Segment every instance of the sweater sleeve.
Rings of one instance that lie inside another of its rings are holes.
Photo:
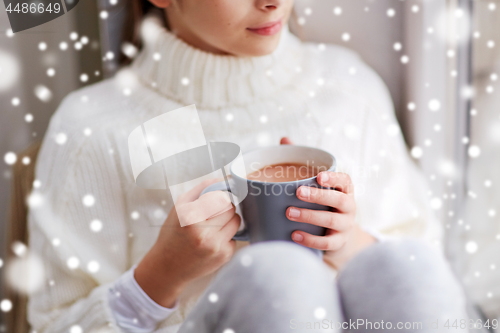
[[[361,163],[364,167],[364,172],[359,176],[355,185],[357,192],[358,220],[361,225],[381,233],[384,239],[407,237],[421,238],[435,245],[442,245],[442,227],[430,205],[429,189],[423,173],[411,158],[406,147],[400,127],[396,119],[391,103],[370,103],[366,106],[362,148],[362,159]]]
[[[83,134],[82,123],[66,116],[76,102],[74,98],[66,97],[52,119],[39,154],[36,170],[37,185],[29,198],[29,251],[40,258],[43,269],[38,275],[42,280],[42,286],[28,296],[28,322],[37,333],[52,332],[119,332],[108,302],[108,292],[114,282],[130,267],[129,258],[128,215],[115,155],[109,153],[113,142],[105,135],[101,135],[95,127],[90,136]]]

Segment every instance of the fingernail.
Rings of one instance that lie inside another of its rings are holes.
[[[320,174],[320,178],[321,182],[325,182],[328,181],[329,177],[327,173],[328,172],[323,172],[321,173]]]
[[[297,241],[299,242],[303,240],[303,236],[302,235],[298,233],[294,233],[292,236],[293,240]]]
[[[297,209],[292,207],[292,208],[289,209],[289,216],[293,218],[296,218],[300,216],[300,210]]]
[[[300,192],[300,196],[305,197],[309,197],[311,192],[308,186],[302,186]]]

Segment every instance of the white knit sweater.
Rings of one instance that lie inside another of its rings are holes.
[[[30,249],[42,258],[46,280],[42,288],[30,296],[28,311],[30,323],[37,332],[68,332],[73,325],[78,325],[86,332],[117,331],[105,296],[110,285],[134,264],[139,262],[155,241],[160,228],[173,203],[168,191],[142,189],[135,185],[128,154],[127,137],[133,129],[153,117],[190,104],[196,105],[207,140],[235,142],[245,151],[261,146],[278,145],[281,137],[288,136],[296,144],[318,147],[330,152],[337,158],[339,170],[350,173],[355,185],[358,223],[373,228],[384,234],[416,237],[440,244],[442,232],[429,207],[424,178],[408,155],[394,112],[389,93],[381,79],[354,53],[340,46],[303,43],[285,28],[276,52],[268,56],[248,58],[216,55],[195,49],[166,30],[154,20],[145,22],[143,32],[144,47],[132,64],[112,78],[75,91],[66,96],[53,116],[38,159],[36,177],[41,185],[32,193],[29,219]],[[179,308],[158,326],[157,332],[175,332],[214,274],[193,282],[181,296]]]

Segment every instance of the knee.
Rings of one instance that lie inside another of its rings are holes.
[[[453,274],[449,264],[441,251],[432,247],[423,241],[414,239],[404,239],[400,240],[387,241],[375,244],[365,250],[352,259],[340,273],[339,278],[346,275],[366,276],[365,277],[367,283],[382,279],[386,281],[390,284],[394,283],[398,285],[404,284],[411,285],[445,285],[450,288],[459,289],[457,281]]]
[[[238,251],[224,269],[227,271],[232,271],[232,275],[236,272],[240,273],[244,272],[244,278],[249,279],[253,279],[257,276],[271,279],[274,278],[301,279],[320,274],[324,276],[328,274],[328,270],[326,266],[320,258],[310,250],[300,245],[291,242],[281,241],[271,241],[253,244]]]
[[[235,254],[235,259],[236,258],[243,262],[249,261],[249,258],[255,259],[256,264],[263,261],[273,261],[278,264],[281,263],[286,263],[293,259],[293,261],[319,261],[319,258],[310,250],[302,246],[292,242],[284,241],[268,241],[266,242],[259,242],[243,248]]]

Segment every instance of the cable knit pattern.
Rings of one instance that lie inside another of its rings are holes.
[[[32,193],[29,218],[30,249],[42,259],[46,278],[44,286],[30,297],[28,309],[30,323],[37,332],[68,332],[73,325],[78,325],[86,332],[118,332],[105,297],[108,287],[146,254],[155,241],[161,225],[174,203],[169,191],[141,189],[135,185],[128,154],[127,137],[132,130],[151,118],[190,104],[196,104],[206,140],[235,142],[245,151],[260,147],[278,144],[281,137],[288,135],[296,144],[314,146],[328,151],[336,156],[339,170],[349,173],[354,181],[358,222],[385,235],[417,237],[440,244],[442,231],[429,206],[424,178],[408,155],[387,89],[381,80],[355,53],[339,46],[301,42],[285,28],[278,47],[273,54],[261,57],[243,58],[210,54],[193,48],[159,25],[158,21],[147,20],[143,30],[144,47],[131,65],[124,68],[114,77],[73,92],[64,98],[52,119],[41,149],[36,169],[36,177],[41,185]],[[155,332],[175,332],[215,274],[191,282],[179,299],[179,309],[159,324]],[[97,219],[102,223],[102,229],[95,228]],[[238,241],[238,248],[249,244]]]

